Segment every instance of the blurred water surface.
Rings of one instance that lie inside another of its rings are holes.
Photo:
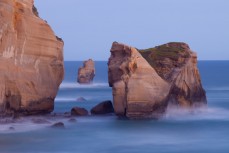
[[[158,120],[137,121],[135,120],[118,120],[115,116],[79,117],[76,118],[77,122],[70,122],[68,117],[50,117],[42,116],[21,118],[19,122],[0,124],[0,153],[93,153],[97,152],[102,153],[150,153],[154,152],[159,153],[200,153],[204,152],[213,153],[229,153],[229,70],[229,61],[199,61],[198,65],[201,75],[203,85],[207,93],[208,107],[194,110],[183,110],[175,108],[170,109],[162,119]],[[93,84],[88,86],[86,85],[80,85],[76,83],[77,71],[78,67],[82,65],[82,62],[65,62],[65,79],[61,85],[55,104],[55,113],[60,113],[69,112],[73,106],[77,106],[84,107],[89,110],[98,103],[104,100],[112,100],[112,90],[108,87],[107,70],[107,62],[96,62],[96,76]],[[50,124],[60,121],[65,124],[65,129],[54,129],[50,128]],[[45,119],[50,123],[38,124],[34,124],[33,118]],[[76,99],[83,96],[87,101],[85,102],[77,102]],[[9,130],[11,126],[15,130]]]

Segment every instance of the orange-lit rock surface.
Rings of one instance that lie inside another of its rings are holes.
[[[138,50],[132,47],[114,42],[111,49],[111,56],[108,63],[109,69],[109,84],[113,90],[113,98],[115,113],[120,116],[126,116],[130,118],[136,118],[155,117],[165,111],[169,90],[169,83],[163,80],[144,58],[141,55]]]
[[[184,43],[170,43],[145,50],[140,50],[120,43],[114,42],[111,49],[111,55],[108,62],[109,80],[109,84],[113,90],[113,98],[115,113],[119,116],[125,116],[129,118],[158,118],[164,113],[169,103],[175,104],[184,107],[191,107],[206,104],[206,97],[204,89],[202,87],[199,73],[196,64],[197,62],[195,53],[190,50],[188,45]]]
[[[47,113],[52,111],[54,107],[54,100],[59,86],[62,81],[64,73],[63,62],[63,41],[55,35],[50,26],[38,16],[33,0],[1,0],[0,3],[0,110],[1,114],[9,115],[17,113],[26,114],[34,114]]]
[[[93,60],[92,59],[88,59],[90,60],[84,61],[83,66],[84,67],[80,67],[78,70],[78,73],[77,82],[81,84],[88,84],[93,82],[93,79],[95,75],[95,65]]]

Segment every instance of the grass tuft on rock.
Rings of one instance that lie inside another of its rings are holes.
[[[138,49],[138,50],[143,57],[148,61],[151,66],[155,67],[157,62],[162,60],[166,60],[164,59],[167,58],[173,61],[179,61],[177,60],[181,57],[184,58],[188,58],[190,55],[188,51],[187,53],[187,49],[189,49],[189,47],[187,44],[183,43],[176,42],[172,42],[167,44],[166,44],[154,47],[155,48],[142,49]]]

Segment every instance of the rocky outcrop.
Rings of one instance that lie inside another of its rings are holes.
[[[87,116],[88,115],[88,111],[84,108],[79,107],[75,107],[71,109],[71,115],[76,116]]]
[[[83,66],[84,67],[80,67],[78,70],[78,73],[77,82],[81,84],[88,84],[92,82],[95,75],[95,68],[94,61],[92,59],[88,59],[90,60],[84,61]]]
[[[0,114],[12,114],[17,113],[26,114],[33,114],[48,113],[52,111],[54,107],[54,100],[59,86],[62,81],[64,73],[63,62],[63,41],[55,35],[50,26],[43,20],[39,18],[33,0],[1,0],[0,3],[0,74]]]
[[[55,124],[51,125],[51,128],[61,128],[61,129],[65,128],[64,123],[62,122],[56,122],[58,123],[53,123]]]
[[[83,97],[78,97],[76,100],[76,102],[86,102],[87,100]]]
[[[148,63],[135,48],[114,42],[111,49],[111,56],[108,63],[109,71],[109,84],[113,90],[113,98],[115,113],[120,116],[126,116],[129,118],[147,118],[156,117],[160,114],[165,111],[167,101],[169,92],[169,83],[162,79],[157,73]]]
[[[206,104],[206,97],[204,89],[202,87],[199,73],[196,65],[197,61],[197,58],[195,53],[191,51],[188,45],[184,43],[171,43],[144,50],[140,50],[120,43],[114,42],[111,49],[111,55],[108,62],[109,74],[109,84],[112,88],[113,92],[114,109],[116,114],[119,116],[125,116],[129,118],[158,118],[164,113],[169,103],[172,103],[183,107],[189,107]]]
[[[78,121],[74,118],[70,118],[68,121],[72,123],[74,123]]]
[[[191,51],[189,46],[185,43],[181,43],[171,42],[173,43],[168,43],[157,47],[144,50],[138,50],[143,56],[163,79],[167,81],[170,85],[169,102],[183,107],[193,107],[206,104],[207,100],[206,99],[206,95],[205,91],[202,86],[201,81],[200,75],[197,66],[197,56],[195,52]]]
[[[100,115],[114,113],[114,109],[111,101],[107,100],[109,101],[104,101],[98,104],[91,109],[91,114],[96,115]]]

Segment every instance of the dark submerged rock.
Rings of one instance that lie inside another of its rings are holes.
[[[13,130],[12,131],[16,129],[13,127],[9,127],[9,130]]]
[[[67,121],[72,122],[76,122],[78,121],[74,118],[71,118]]]
[[[55,123],[50,127],[55,128],[65,128],[64,123],[62,122],[58,122],[56,123]]]
[[[91,109],[91,114],[96,115],[100,115],[105,114],[114,113],[114,109],[111,101],[107,100],[109,101],[105,101],[100,103]]]

